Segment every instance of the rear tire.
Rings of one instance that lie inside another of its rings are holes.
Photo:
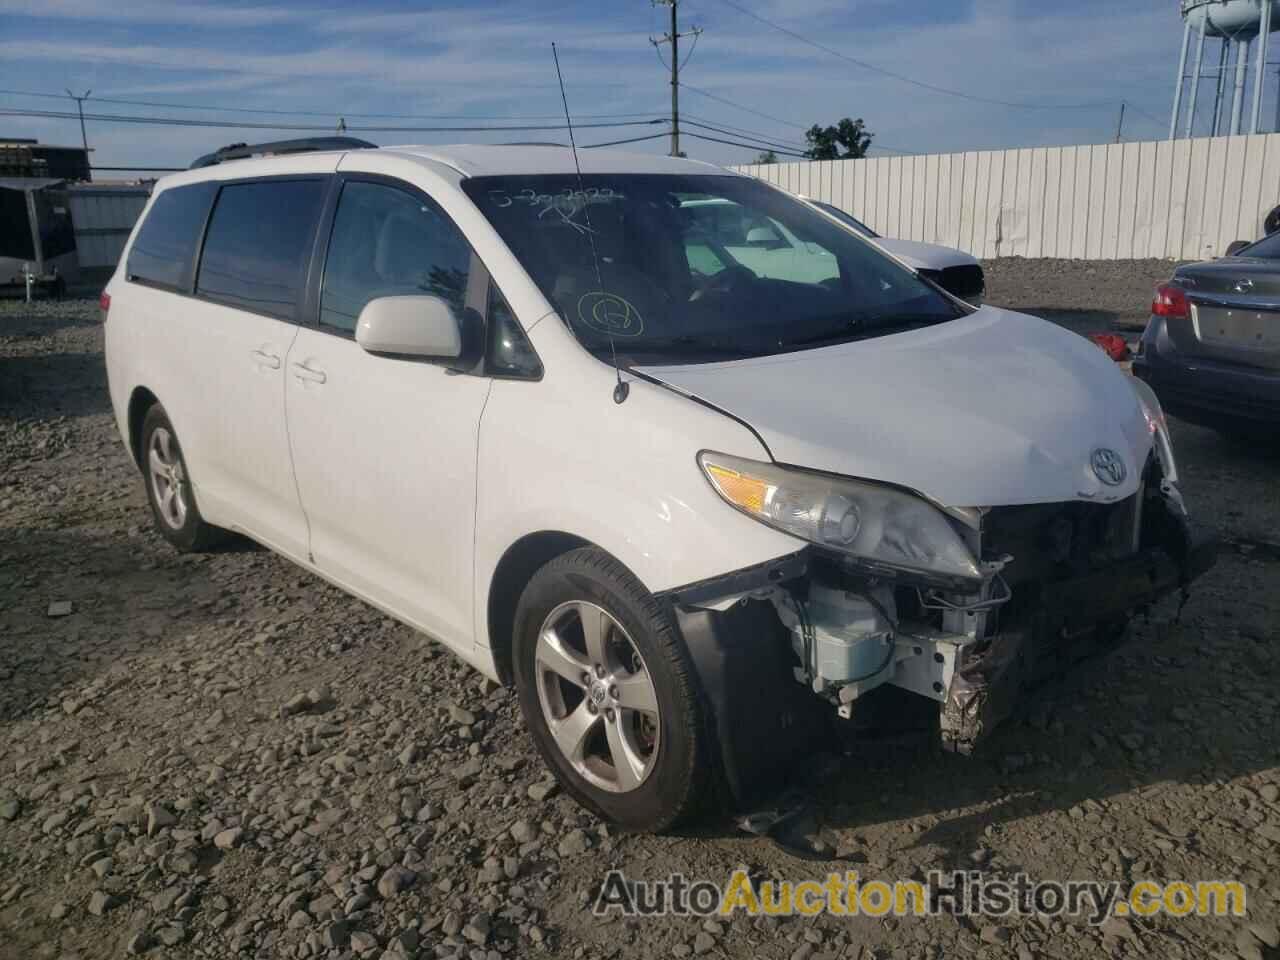
[[[665,831],[700,814],[719,774],[713,738],[698,694],[693,666],[671,616],[621,563],[597,548],[581,548],[556,558],[536,573],[524,591],[517,607],[513,643],[515,682],[523,715],[543,758],[570,797],[605,820],[627,829],[650,832]]]
[[[216,546],[228,537],[228,532],[205,522],[200,514],[190,476],[175,430],[161,405],[157,403],[150,407],[143,420],[140,449],[144,482],[156,530],[182,553],[202,552]]]

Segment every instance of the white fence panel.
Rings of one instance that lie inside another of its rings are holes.
[[[1267,198],[1275,196],[1280,190],[1280,138],[1268,136],[1262,138],[1264,142],[1262,172],[1258,186],[1260,191],[1260,198],[1258,202],[1246,208],[1241,224],[1254,227],[1249,235],[1261,235],[1263,228]]]
[[[951,178],[953,169],[954,155],[946,154],[938,157],[938,177],[936,193],[934,198],[936,213],[934,242],[947,244],[952,233],[952,206],[949,201],[953,191]]]
[[[1043,248],[1044,226],[1047,209],[1045,199],[1048,159],[1048,149],[1040,148],[1030,152],[1027,201],[1028,217],[1028,238],[1024,256],[1038,258],[1043,256]]]
[[[981,152],[977,156],[975,190],[973,197],[972,235],[971,248],[978,256],[985,257],[991,255],[986,246],[990,215],[989,200],[991,181],[992,153]]]
[[[1133,235],[1128,254],[1134,258],[1142,258],[1148,256],[1151,244],[1154,187],[1156,183],[1156,164],[1157,146],[1154,142],[1138,143],[1138,155],[1135,170]]]
[[[1233,139],[1233,147],[1238,148],[1229,152],[1225,177],[1222,205],[1223,233],[1228,229],[1237,236],[1250,236],[1262,233],[1262,227],[1258,220],[1259,214],[1257,209],[1262,201],[1260,190],[1263,173],[1263,163],[1266,147],[1265,137],[1259,135]]]
[[[1166,258],[1193,259],[1222,255],[1233,240],[1259,238],[1266,214],[1280,202],[1280,134],[990,151],[738,167],[785,189],[834,204],[885,235],[958,247],[981,257],[1011,256],[1104,259]]]

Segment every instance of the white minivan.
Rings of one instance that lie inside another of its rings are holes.
[[[341,143],[268,157],[211,156],[204,166],[161,179],[102,298],[110,392],[119,429],[144,478],[157,530],[180,550],[202,550],[230,530],[248,536],[445,644],[485,675],[515,687],[529,731],[566,792],[603,817],[631,829],[662,830],[698,814],[761,804],[795,762],[872,706],[930,704],[942,745],[966,753],[1047,670],[1120,639],[1129,616],[1204,571],[1212,555],[1189,535],[1164,417],[1154,396],[1087,341],[1036,318],[966,304],[908,270],[851,229],[769,184],[689,160],[547,146],[348,148]],[[722,238],[741,233],[745,247],[759,224],[779,224],[794,241],[787,256],[741,255]]]

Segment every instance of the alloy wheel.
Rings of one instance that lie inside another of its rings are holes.
[[[161,426],[152,431],[148,454],[148,468],[158,512],[166,524],[174,530],[179,530],[184,526],[187,516],[186,485],[185,473],[177,445],[170,431]]]
[[[661,724],[656,688],[639,650],[620,623],[604,609],[585,600],[560,604],[545,618],[537,637],[535,660],[539,702],[553,741],[577,773],[593,786],[616,794],[636,790],[651,773],[657,761]]]

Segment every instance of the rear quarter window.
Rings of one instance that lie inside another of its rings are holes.
[[[185,292],[191,287],[194,256],[217,183],[206,182],[171,188],[160,193],[153,202],[130,249],[126,269],[128,279],[168,289]]]

